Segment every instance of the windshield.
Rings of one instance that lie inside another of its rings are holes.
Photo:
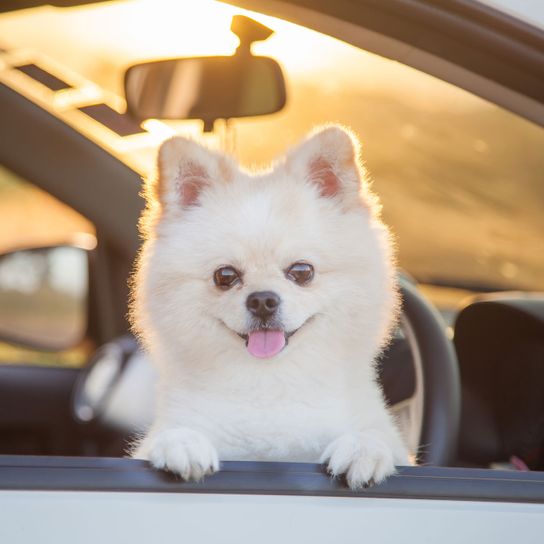
[[[240,12],[253,17],[277,31],[268,41],[254,45],[254,52],[276,58],[285,72],[288,96],[286,109],[275,115],[231,121],[219,144],[228,145],[246,166],[266,164],[318,123],[339,122],[352,127],[363,140],[363,155],[376,191],[382,199],[384,220],[391,226],[397,238],[400,265],[421,282],[478,290],[505,289],[544,290],[544,216],[541,211],[544,198],[544,130],[478,97],[414,69],[293,24],[210,1],[193,2],[138,1],[109,3],[70,9],[45,7],[0,16],[1,45],[13,58],[50,59],[58,71],[74,72],[106,90],[121,103],[123,74],[127,66],[142,59],[190,55],[232,54],[238,42],[229,30],[231,16]],[[144,174],[152,171],[156,145],[173,131],[195,134],[201,127],[198,122],[152,123],[145,125],[151,137],[105,138],[102,144],[113,146],[129,164],[135,164]],[[53,103],[58,115],[77,125],[77,118],[70,113],[70,101]]]

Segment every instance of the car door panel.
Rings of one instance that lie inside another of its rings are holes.
[[[75,426],[71,417],[70,404],[73,387],[79,373],[79,369],[67,368],[43,367],[32,365],[0,365],[0,448],[0,452],[25,454],[71,452],[70,443]]]

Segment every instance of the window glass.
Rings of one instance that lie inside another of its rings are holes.
[[[114,94],[122,94],[123,73],[127,66],[146,58],[199,55],[232,54],[237,40],[229,31],[231,16],[240,13],[250,15],[277,31],[269,40],[253,45],[253,52],[274,57],[283,67],[288,88],[287,107],[282,112],[266,117],[231,121],[226,140],[246,165],[265,163],[283,152],[315,125],[325,122],[339,122],[353,128],[363,141],[363,155],[375,189],[384,202],[383,215],[397,237],[400,265],[422,283],[449,289],[438,298],[463,296],[470,291],[509,289],[544,290],[544,216],[541,212],[544,195],[544,129],[461,89],[422,72],[297,25],[216,2],[183,0],[179,2],[136,0],[65,9],[44,8],[6,15],[0,22],[0,29],[9,45],[34,48],[54,58],[62,77],[61,65],[78,72]],[[155,153],[143,147],[134,149],[135,156],[148,157],[150,173]],[[177,123],[174,129],[194,133],[194,123]],[[164,124],[156,130],[160,138]]]
[[[78,366],[85,362],[92,345],[86,338],[88,274],[86,248],[91,248],[95,240],[93,227],[88,221],[66,205],[0,166],[0,363],[17,363]]]

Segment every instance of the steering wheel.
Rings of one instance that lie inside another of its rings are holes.
[[[446,335],[444,325],[438,313],[407,278],[400,276],[399,281],[402,300],[402,314],[400,327],[409,345],[415,369],[415,391],[411,398],[401,402],[403,409],[408,411],[408,437],[412,447],[417,446],[419,454],[417,456],[418,464],[440,466],[449,466],[455,460],[459,427],[461,404],[459,371],[456,355],[452,344]],[[397,411],[394,404],[392,411]]]

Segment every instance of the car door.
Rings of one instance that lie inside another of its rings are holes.
[[[509,543],[517,539],[530,544],[541,542],[544,511],[544,474],[454,468],[404,467],[384,484],[358,493],[349,491],[342,480],[332,480],[319,465],[279,463],[224,462],[219,472],[200,483],[182,483],[175,476],[153,470],[143,461],[123,459],[80,459],[5,457],[0,459],[0,501],[1,513],[0,536],[4,542],[33,542],[43,539],[61,544],[75,541],[84,544],[104,541],[126,543],[168,542],[174,539],[204,543],[295,542],[328,543],[337,540],[347,543],[443,542],[449,544],[461,542]]]
[[[151,470],[143,461],[125,460],[8,457],[0,459],[0,499],[3,515],[0,536],[7,541],[34,541],[45,534],[58,541],[94,542],[101,540],[144,542],[185,538],[200,541],[255,541],[293,540],[327,542],[335,538],[348,542],[366,540],[386,542],[411,541],[480,542],[542,541],[543,473],[501,472],[482,469],[416,467],[403,469],[384,485],[356,494],[349,492],[341,480],[332,481],[319,466],[296,464],[223,463],[222,471],[200,484],[184,483],[169,475]],[[453,80],[503,104],[533,120],[541,119],[541,81],[542,65],[530,60],[542,54],[532,44],[533,31],[524,32],[500,18],[476,17],[486,32],[464,33],[475,22],[464,17],[461,3],[400,2],[382,7],[373,1],[308,4],[304,2],[243,2],[247,6],[318,28],[354,44],[370,43],[393,57],[416,65],[425,61],[428,72]],[[54,133],[81,162],[82,172],[57,157],[63,157],[67,150],[54,148],[52,171],[61,175],[62,186],[39,171],[47,161],[44,155],[33,166],[34,177],[93,218],[98,231],[109,231],[110,243],[125,262],[137,246],[133,229],[139,209],[135,189],[128,188],[136,176],[76,133],[63,139],[62,134],[72,132],[44,111],[35,111],[31,118],[27,110],[38,109],[9,89],[2,89],[5,136],[13,132],[10,154],[21,165],[26,134],[17,128],[23,119],[37,149]],[[83,189],[75,190],[69,181],[83,178],[82,186],[93,183],[93,195]],[[513,58],[503,52],[518,43],[515,71],[508,64]],[[108,215],[95,204],[99,197],[118,213]],[[472,38],[486,34],[489,41],[478,42]],[[523,77],[513,74],[523,63]],[[116,179],[113,189],[106,180]],[[492,49],[498,41],[504,49]]]
[[[0,262],[19,256],[20,250],[45,248],[60,244],[78,247],[84,255],[77,270],[65,271],[72,282],[78,277],[82,288],[81,303],[76,315],[70,316],[70,326],[76,320],[80,322],[79,336],[60,349],[50,346],[44,349],[30,340],[13,339],[9,334],[1,334],[0,373],[0,452],[15,454],[96,454],[101,451],[120,456],[125,449],[118,437],[100,428],[85,427],[75,422],[71,407],[73,391],[81,371],[94,349],[116,336],[126,332],[127,279],[137,243],[135,219],[127,230],[131,231],[133,243],[119,243],[114,234],[117,230],[105,228],[100,199],[112,198],[111,191],[104,197],[92,183],[78,185],[81,176],[104,176],[99,169],[104,166],[96,146],[61,124],[51,115],[5,85],[0,84],[1,129],[0,162],[2,197],[1,205],[3,228]],[[3,323],[11,330],[15,329],[14,307],[4,303],[0,309]],[[127,201],[136,203],[135,218],[140,207],[136,184]],[[29,311],[27,319],[44,310],[44,305],[37,302]],[[28,261],[22,264],[23,275],[35,269],[26,256]],[[81,144],[88,146],[99,156],[89,156],[88,149],[78,150]],[[111,156],[102,151],[106,164]],[[69,145],[75,146],[70,161]]]

